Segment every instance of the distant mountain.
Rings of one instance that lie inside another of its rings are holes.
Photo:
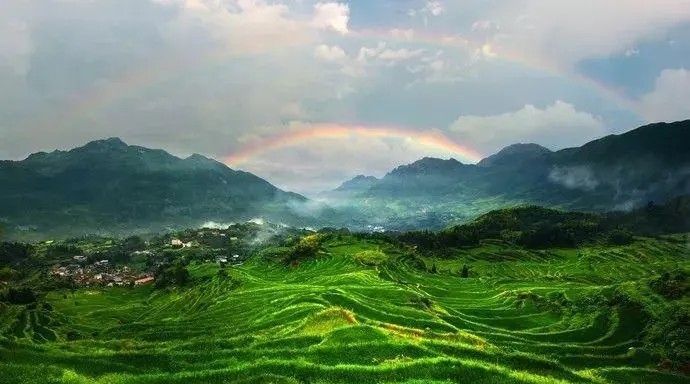
[[[434,158],[426,157],[411,164],[399,166],[388,174],[391,176],[398,177],[405,177],[409,176],[413,177],[444,174],[453,174],[463,167],[462,163],[454,159],[448,159],[446,160]]]
[[[373,176],[359,175],[341,184],[335,191],[342,192],[365,191],[376,183],[379,179]]]
[[[550,150],[537,144],[529,143],[531,144],[513,144],[503,149],[497,153],[486,158],[476,164],[481,167],[488,167],[521,163],[532,160],[536,160],[543,156],[552,153]]]
[[[364,190],[355,190],[347,196],[340,195],[340,205],[361,213],[359,221],[384,226],[390,229],[436,228],[465,221],[493,209],[522,204],[536,204],[569,209],[591,211],[628,210],[645,204],[649,201],[664,202],[678,196],[690,193],[690,120],[671,124],[661,123],[645,126],[620,135],[612,135],[593,141],[582,146],[553,152],[536,144],[517,144],[509,146],[473,165],[463,164],[453,159],[448,160],[425,158],[408,165],[399,166]]]
[[[290,207],[307,201],[302,196],[280,190],[264,180],[250,173],[233,170],[221,163],[197,154],[181,159],[161,150],[128,145],[116,137],[91,142],[81,147],[66,151],[41,152],[31,155],[23,161],[0,161],[0,223],[9,229],[18,228],[39,233],[76,234],[91,232],[127,232],[193,225],[209,220],[225,222],[262,216],[278,221],[294,222],[301,220]]]

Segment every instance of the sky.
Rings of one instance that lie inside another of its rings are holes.
[[[355,0],[334,2],[305,0],[12,0],[0,4],[0,158],[19,160],[36,151],[73,148],[95,139],[119,137],[128,143],[163,149],[181,157],[199,153],[263,177],[279,187],[309,195],[332,188],[358,174],[381,176],[395,167],[428,156],[457,159],[470,164],[516,142],[534,142],[555,150],[579,145],[605,135],[623,132],[649,122],[690,119],[690,0]]]

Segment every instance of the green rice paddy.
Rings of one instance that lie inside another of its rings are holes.
[[[193,287],[158,291],[149,286],[133,288],[103,288],[49,293],[46,300],[51,306],[0,306],[0,383],[447,383],[690,383],[689,377],[658,368],[659,356],[645,344],[642,336],[651,316],[673,304],[689,308],[687,297],[672,303],[648,289],[648,280],[667,270],[689,268],[690,251],[683,239],[639,239],[630,246],[529,251],[492,243],[443,257],[414,258],[407,251],[384,242],[347,237],[327,241],[320,256],[292,268],[257,255],[241,266],[227,268],[227,277],[219,275],[217,264],[192,264]],[[639,305],[608,304],[621,295],[634,298]],[[469,278],[459,277],[464,264],[470,267]]]

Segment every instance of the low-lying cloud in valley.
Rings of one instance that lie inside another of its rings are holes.
[[[600,183],[590,168],[586,166],[568,166],[560,167],[556,166],[550,170],[548,177],[550,181],[563,186],[569,189],[577,189],[587,191],[593,191]]]

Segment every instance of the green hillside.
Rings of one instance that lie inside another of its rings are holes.
[[[690,305],[685,277],[690,270],[689,238],[685,235],[667,235],[655,239],[638,237],[631,244],[618,246],[593,243],[572,248],[529,249],[489,239],[474,247],[446,248],[441,252],[416,250],[407,242],[374,235],[351,235],[346,231],[329,230],[299,238],[295,231],[268,246],[255,248],[244,264],[222,268],[182,249],[173,254],[188,261],[191,280],[185,287],[95,287],[49,291],[37,304],[0,304],[0,375],[5,383],[475,383],[686,383],[690,357],[688,316]],[[92,251],[102,249],[90,242]]]
[[[161,150],[129,145],[116,138],[90,142],[73,150],[36,153],[21,161],[0,161],[0,222],[14,238],[37,239],[97,233],[136,233],[194,226],[209,221],[228,222],[262,216],[277,221],[300,223],[300,213],[292,207],[307,201],[303,196],[283,191],[251,173],[231,169],[224,164],[197,154],[181,159]]]
[[[464,164],[454,159],[424,158],[413,163],[397,167],[380,179],[358,177],[342,185],[356,188],[339,188],[324,195],[333,206],[347,212],[353,223],[360,225],[375,224],[392,230],[434,229],[465,222],[492,210],[519,205],[534,204],[565,209],[598,212],[633,209],[646,205],[650,200],[660,204],[690,191],[690,120],[671,123],[658,123],[637,128],[620,135],[610,135],[578,147],[553,152],[536,144],[513,144],[475,164]]]

